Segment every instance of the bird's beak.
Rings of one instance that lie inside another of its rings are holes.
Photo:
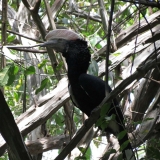
[[[67,40],[63,39],[52,39],[50,40],[49,40],[40,45],[42,47],[48,47],[53,49],[57,52],[59,52],[63,53],[65,51],[67,43]]]
[[[58,39],[52,39],[50,40],[45,42],[40,45],[42,47],[48,47],[53,48],[57,45],[58,41]]]

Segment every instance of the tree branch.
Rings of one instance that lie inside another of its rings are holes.
[[[0,120],[1,124],[0,127],[0,131],[3,137],[10,148],[11,153],[15,160],[30,160],[32,159],[29,152],[28,151],[24,143],[21,135],[17,126],[15,122],[12,114],[7,104],[1,91],[0,89],[0,103],[1,101],[0,110]]]
[[[33,11],[38,14],[38,12],[41,2],[41,0],[36,0],[36,1]]]

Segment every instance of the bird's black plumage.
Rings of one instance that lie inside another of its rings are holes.
[[[91,55],[86,41],[85,41],[78,38],[73,40],[61,39],[56,39],[51,41],[55,42],[53,44],[49,43],[50,47],[54,48],[57,51],[61,52],[64,57],[65,57],[67,63],[68,69],[69,89],[71,97],[72,100],[77,107],[83,112],[87,115],[90,116],[93,109],[97,107],[102,101],[105,97],[105,82],[99,78],[94,76],[90,75],[87,74],[87,70],[89,66]],[[115,122],[114,122],[105,129],[107,132],[114,133],[112,134],[116,135],[119,133],[124,130],[123,117],[121,110],[118,105],[118,103],[114,99],[111,104],[109,112],[107,115],[110,116],[113,114],[117,116],[116,117]],[[120,140],[119,141],[120,145],[127,140],[128,140],[128,138],[127,134]],[[131,144],[129,142],[126,148],[132,150]],[[111,89],[108,85],[108,94],[111,90]]]
[[[87,74],[87,70],[89,65],[90,59],[90,54],[86,41],[80,40],[79,39],[72,41],[68,41],[68,47],[66,51],[63,54],[66,59],[66,60],[68,67],[68,71],[69,85],[71,93],[71,97],[73,101],[76,105],[81,111],[89,116],[94,108],[96,108],[102,101],[105,97],[105,82],[99,78],[94,76],[90,75]],[[124,130],[123,121],[123,116],[121,110],[117,105],[117,104],[116,100],[114,100],[109,111],[108,116],[110,116],[113,114],[117,115],[116,116],[116,121],[114,125],[112,122],[112,124],[108,126],[105,130],[116,135],[122,131]],[[128,140],[128,138],[126,134],[121,140],[119,140],[120,145],[124,142]],[[129,142],[127,148],[131,149],[131,146]],[[108,85],[108,94],[111,90],[111,89]]]

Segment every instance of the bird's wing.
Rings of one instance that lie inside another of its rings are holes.
[[[97,77],[91,75],[85,74],[81,74],[79,78],[79,84],[85,91],[88,96],[91,97],[92,100],[95,101],[96,104],[102,103],[101,102],[105,97],[105,85],[104,81]],[[107,91],[109,92],[112,90]]]
[[[104,81],[97,77],[91,75],[85,74],[81,74],[78,81],[80,86],[85,92],[88,97],[88,99],[87,100],[85,99],[84,101],[91,101],[95,104],[94,107],[97,107],[102,101],[105,97],[105,85]],[[124,130],[123,117],[123,115],[120,108],[117,103],[116,100],[112,101],[111,107],[108,116],[115,114],[116,116],[116,121],[111,121],[108,126],[105,130],[108,132],[112,133],[115,135],[116,135],[122,131]],[[132,149],[131,144],[129,143],[126,148],[127,149],[125,154],[129,155],[128,154],[128,152],[134,155]],[[120,145],[121,145],[128,140],[128,138],[127,134],[120,140],[119,141]],[[75,99],[73,94],[72,99],[72,100],[76,105],[76,106],[80,105],[76,102],[76,97]],[[91,105],[90,107],[89,105],[85,108],[81,108],[84,106],[80,106],[81,110],[88,108],[87,107],[91,109]],[[111,92],[111,89],[108,85],[108,93]],[[90,110],[90,111],[91,112],[93,110]],[[87,111],[86,112],[87,114]],[[134,156],[133,157],[134,159]]]
[[[81,74],[78,80],[78,83],[69,85],[68,87],[72,102],[79,108],[80,108],[81,111],[85,113],[89,116],[93,109],[99,105],[104,98],[105,96],[105,86],[104,82],[100,79],[96,77],[89,75],[85,74]]]
[[[97,77],[85,74],[82,74],[79,78],[79,83],[81,86],[89,96],[90,97],[92,98],[92,101],[94,101],[94,104],[95,102],[97,107],[102,101],[105,97],[105,82],[99,78]],[[122,132],[123,128],[122,126],[119,126],[119,124],[123,123],[123,116],[120,108],[116,100],[113,100],[109,111],[108,116],[112,116],[110,115],[115,114],[116,116],[116,120],[109,124],[108,128],[110,128],[115,135],[121,130]],[[108,93],[111,92],[111,89],[108,85]]]

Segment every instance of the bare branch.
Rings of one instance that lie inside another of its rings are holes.
[[[44,41],[36,39],[35,39],[31,37],[26,36],[14,31],[8,30],[6,31],[9,33],[11,33],[17,35],[21,37],[23,37],[27,39],[29,39],[33,41],[40,42],[38,43],[43,43]],[[0,27],[0,29],[1,29],[1,28]]]
[[[28,149],[31,154],[34,155],[45,152],[46,151],[53,149],[60,149],[64,146],[68,144],[70,139],[68,135],[59,135],[61,136],[47,137],[41,138],[37,140],[33,141],[28,140],[28,141],[25,142]]]
[[[10,46],[6,46],[7,48],[19,51],[30,52],[34,53],[38,53],[43,54],[48,52],[45,50],[29,49],[25,49],[25,47],[19,48],[21,47],[12,46],[14,47]],[[28,48],[27,46],[26,48]],[[23,49],[22,50],[22,48],[23,48]]]
[[[52,15],[51,10],[49,4],[47,0],[44,0],[46,10],[49,21],[51,26],[52,30],[56,29],[56,26],[53,19],[52,20]]]
[[[36,0],[35,3],[36,1],[33,11],[38,14],[38,12],[41,2],[41,0]]]
[[[54,20],[57,14],[60,10],[63,5],[65,4],[66,0],[55,0],[53,6],[52,5],[51,10],[52,16],[49,18],[52,18]],[[48,17],[46,14],[42,20],[43,24],[44,24],[46,29],[48,29],[48,28],[50,24],[49,22],[48,24]]]
[[[28,10],[30,10],[30,6],[31,7],[28,2],[27,0],[22,0],[23,3]]]

